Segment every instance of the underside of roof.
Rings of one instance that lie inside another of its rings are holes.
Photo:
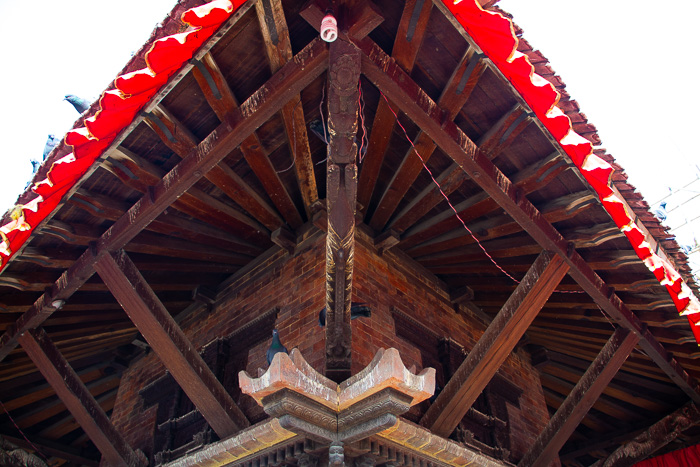
[[[700,307],[684,254],[602,147],[597,135],[541,54],[516,37],[513,24],[490,4],[486,11],[474,0],[459,3],[387,0],[378,8],[372,2],[343,2],[342,39],[353,44],[360,57],[356,228],[373,240],[377,249],[394,251],[440,284],[459,304],[491,322],[543,249],[565,259],[570,269],[521,340],[539,369],[549,410],[556,411],[616,328],[624,328],[639,338],[639,346],[561,451],[564,465],[581,465],[608,454],[639,431],[691,401],[700,403],[698,349]],[[41,326],[108,413],[113,407],[120,371],[144,350],[138,331],[94,268],[100,257],[124,250],[174,318],[210,303],[225,282],[253,268],[271,249],[293,250],[298,241],[327,220],[328,91],[328,45],[318,38],[319,23],[329,5],[324,0],[268,2],[216,1],[200,6],[194,1],[182,2],[50,156],[17,206],[2,222],[0,292],[0,396],[6,412],[0,435],[18,427],[45,446],[62,446],[62,456],[74,455],[87,465],[98,457],[82,429],[57,399],[18,342],[24,332]],[[677,440],[681,446],[697,442],[699,433],[689,429]]]

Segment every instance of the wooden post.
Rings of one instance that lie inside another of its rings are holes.
[[[638,336],[623,328],[617,328],[611,337],[568,396],[550,420],[535,442],[519,463],[517,467],[524,467],[548,465],[554,460],[562,446],[570,436],[620,368],[634,348],[639,340]]]
[[[113,255],[105,254],[100,256],[95,266],[98,273],[130,318],[181,387],[219,437],[223,439],[248,426],[249,422],[206,364],[123,250]]]
[[[357,185],[357,172],[356,159],[358,150],[355,138],[357,131],[360,61],[359,51],[351,44],[340,39],[330,45],[328,89],[328,123],[330,139],[327,167],[327,197],[328,229],[326,247],[326,305],[327,315],[326,338],[326,375],[338,383],[350,377],[351,361],[351,336],[350,315],[354,249],[355,220]]]
[[[540,254],[516,289],[511,295],[469,354],[423,417],[420,424],[430,428],[433,433],[446,438],[451,434],[516,345],[531,323],[569,269],[563,258],[547,251]]]
[[[24,332],[18,337],[18,341],[63,402],[67,408],[103,455],[104,459],[112,466],[133,466],[146,465],[147,461],[142,453],[135,453],[111,423],[105,413],[85,385],[42,328]]]

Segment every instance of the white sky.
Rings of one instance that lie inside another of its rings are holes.
[[[0,0],[0,17],[3,21],[0,31],[0,56],[2,60],[0,87],[3,91],[2,106],[0,113],[0,213],[13,206],[32,175],[31,159],[41,160],[47,136],[52,133],[61,138],[71,127],[80,114],[63,98],[67,94],[74,94],[93,102],[111,82],[131,57],[146,41],[155,27],[174,6],[176,0],[52,0],[17,1]]]
[[[598,130],[603,145],[625,170],[631,182],[654,208],[666,197],[668,214],[667,223],[681,244],[692,245],[695,237],[700,238],[700,203],[700,150],[695,138],[700,132],[700,94],[697,89],[700,66],[696,54],[698,21],[700,17],[700,1],[682,0],[674,3],[671,9],[663,3],[649,0],[501,0],[499,6],[512,14],[515,22],[524,29],[523,35],[534,48],[541,50],[567,85],[568,91]],[[700,267],[700,251],[690,255],[696,274]],[[668,198],[669,188],[677,193]]]
[[[512,14],[533,47],[541,49],[591,122],[597,126],[605,147],[624,167],[632,182],[652,204],[669,193],[669,188],[678,189],[700,177],[700,154],[694,139],[700,128],[700,95],[696,88],[700,66],[696,60],[697,22],[700,17],[700,2],[681,0],[672,9],[652,0],[501,0],[500,5]],[[0,86],[4,91],[0,116],[0,211],[10,208],[31,177],[30,158],[40,159],[48,133],[63,136],[79,115],[63,98],[65,94],[75,94],[92,101],[96,99],[174,5],[175,0],[74,0],[25,2],[0,0],[0,50],[3,61]],[[672,209],[700,191],[700,182],[691,185],[669,199],[669,226],[686,224],[677,230],[680,241],[692,243],[692,231],[700,231],[700,219],[691,221],[700,214],[700,196],[680,208]]]

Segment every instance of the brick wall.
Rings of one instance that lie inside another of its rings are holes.
[[[290,349],[297,347],[315,369],[322,371],[325,357],[325,329],[318,327],[318,313],[324,307],[325,287],[325,236],[316,233],[299,246],[294,257],[289,257],[285,252],[272,250],[253,267],[231,278],[220,291],[218,303],[211,311],[202,310],[187,317],[180,325],[198,349],[217,338],[227,336],[258,316],[274,308],[279,308],[276,325],[283,343]],[[441,282],[408,259],[390,252],[380,257],[363,234],[358,233],[354,268],[353,301],[368,303],[372,310],[372,318],[353,320],[352,372],[357,372],[366,366],[379,348],[398,348],[407,367],[416,364],[418,371],[423,368],[421,353],[407,340],[396,336],[392,308],[411,317],[438,336],[449,336],[467,349],[471,348],[485,329],[484,323],[466,309],[456,310]],[[150,454],[150,444],[155,422],[155,407],[145,410],[138,391],[164,374],[165,370],[155,355],[150,353],[132,364],[124,373],[112,417],[113,422],[133,446]],[[530,365],[528,355],[521,350],[510,356],[498,373],[524,390],[519,409],[510,405],[509,412],[513,435],[511,450],[519,459],[544,426],[549,418],[537,371]],[[251,375],[257,375],[258,368],[266,368],[265,352],[271,340],[266,339],[250,349],[247,370]],[[243,395],[239,404],[249,417],[257,418],[265,416],[250,398]]]

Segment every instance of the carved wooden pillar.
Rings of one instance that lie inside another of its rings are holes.
[[[328,223],[326,262],[326,303],[327,315],[326,338],[326,376],[338,382],[345,380],[350,376],[351,360],[351,337],[350,314],[353,265],[357,177],[356,157],[358,148],[355,139],[357,131],[360,61],[359,49],[344,40],[337,40],[330,45],[328,89],[328,118],[329,140],[327,170],[327,201]]]

